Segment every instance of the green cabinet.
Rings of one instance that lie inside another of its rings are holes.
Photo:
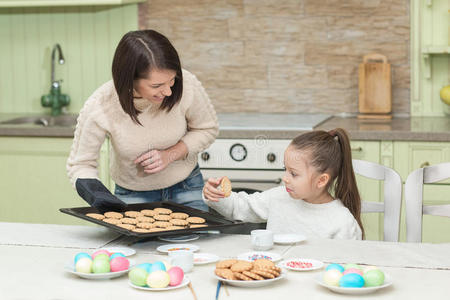
[[[0,188],[2,195],[0,214],[0,221],[7,222],[47,223],[66,224],[81,224],[85,225],[88,223],[60,212],[59,208],[68,207],[87,206],[86,202],[80,198],[69,182],[66,170],[66,163],[72,143],[72,138],[18,137],[0,137]],[[103,182],[109,183],[108,156],[108,143],[105,143],[102,148],[99,163],[99,175]]]

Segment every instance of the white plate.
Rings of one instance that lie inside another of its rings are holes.
[[[168,242],[177,242],[175,243],[186,242],[196,240],[200,237],[198,236],[200,235],[194,234],[190,235],[172,236],[159,236],[158,239]]]
[[[195,253],[194,256],[194,264],[197,265],[213,263],[218,261],[219,260],[219,256],[209,253]]]
[[[126,270],[116,272],[100,273],[85,273],[77,272],[76,273],[75,268],[73,263],[68,264],[65,266],[65,270],[70,273],[78,276],[82,278],[89,279],[97,280],[110,279],[114,278],[119,277],[127,273],[134,265],[134,261],[130,260],[130,265],[128,269]]]
[[[392,284],[392,280],[391,280],[390,276],[385,273],[385,279],[384,284],[379,286],[373,287],[351,288],[338,287],[329,285],[323,282],[323,273],[319,274],[315,277],[315,281],[320,285],[329,289],[334,292],[342,294],[367,294],[372,293],[380,289],[386,288]]]
[[[248,281],[242,280],[231,280],[222,278],[214,274],[215,278],[228,284],[234,286],[243,287],[247,287],[251,288],[265,286],[273,283],[285,277],[285,273],[282,271],[279,276],[273,279],[257,280]]]
[[[126,256],[131,256],[135,254],[136,252],[137,251],[133,249],[128,247],[103,247],[105,248],[100,248],[106,250],[111,253],[114,253],[119,252],[125,255]]]
[[[253,261],[257,259],[262,259],[264,258],[270,260],[274,262],[281,260],[282,257],[279,254],[271,252],[261,251],[251,251],[253,252],[249,252],[243,253],[238,255],[237,258],[239,260]]]
[[[199,247],[193,244],[166,244],[158,247],[157,246],[157,251],[161,252],[168,253],[168,251],[177,250],[190,250],[194,252],[200,249],[199,248]]]
[[[307,271],[319,269],[323,267],[324,263],[320,261],[314,259],[302,258],[291,258],[293,259],[288,259],[281,262],[280,265],[281,266],[287,269],[297,271]],[[297,268],[294,264],[293,266],[292,263],[310,263],[312,267],[303,267],[303,268],[299,266]]]
[[[306,238],[306,237],[300,234],[288,233],[284,234],[275,234],[273,238],[274,242],[274,243],[281,244],[291,244],[301,242],[307,239]]]
[[[141,287],[143,286],[139,286],[132,284],[129,280],[128,282],[131,287],[138,289],[150,291],[164,291],[176,289],[183,287],[189,284],[190,280],[188,279],[190,278],[184,277],[182,282],[179,285],[175,286],[169,286],[165,288],[152,288],[147,286]]]

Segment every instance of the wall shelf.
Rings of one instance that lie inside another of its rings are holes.
[[[431,77],[431,70],[430,55],[441,55],[450,54],[450,46],[444,46],[446,45],[442,46],[428,46],[423,48],[422,53],[425,65],[424,72],[425,78],[430,79]]]
[[[146,0],[0,0],[0,8],[3,7],[41,7],[64,6],[87,6],[110,5],[123,5],[143,2]]]

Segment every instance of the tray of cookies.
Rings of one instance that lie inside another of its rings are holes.
[[[104,226],[128,236],[145,237],[159,236],[188,233],[201,230],[219,230],[222,228],[245,225],[246,223],[239,221],[231,221],[210,213],[172,202],[162,202],[128,204],[125,211],[114,211],[100,212],[96,208],[92,207],[60,208],[61,212]]]

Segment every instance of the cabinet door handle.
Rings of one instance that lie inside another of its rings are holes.
[[[351,148],[351,151],[354,152],[362,152],[363,148],[362,150],[362,147],[357,147],[355,148]]]
[[[420,168],[422,168],[430,166],[430,164],[428,161],[423,163],[420,165]]]

